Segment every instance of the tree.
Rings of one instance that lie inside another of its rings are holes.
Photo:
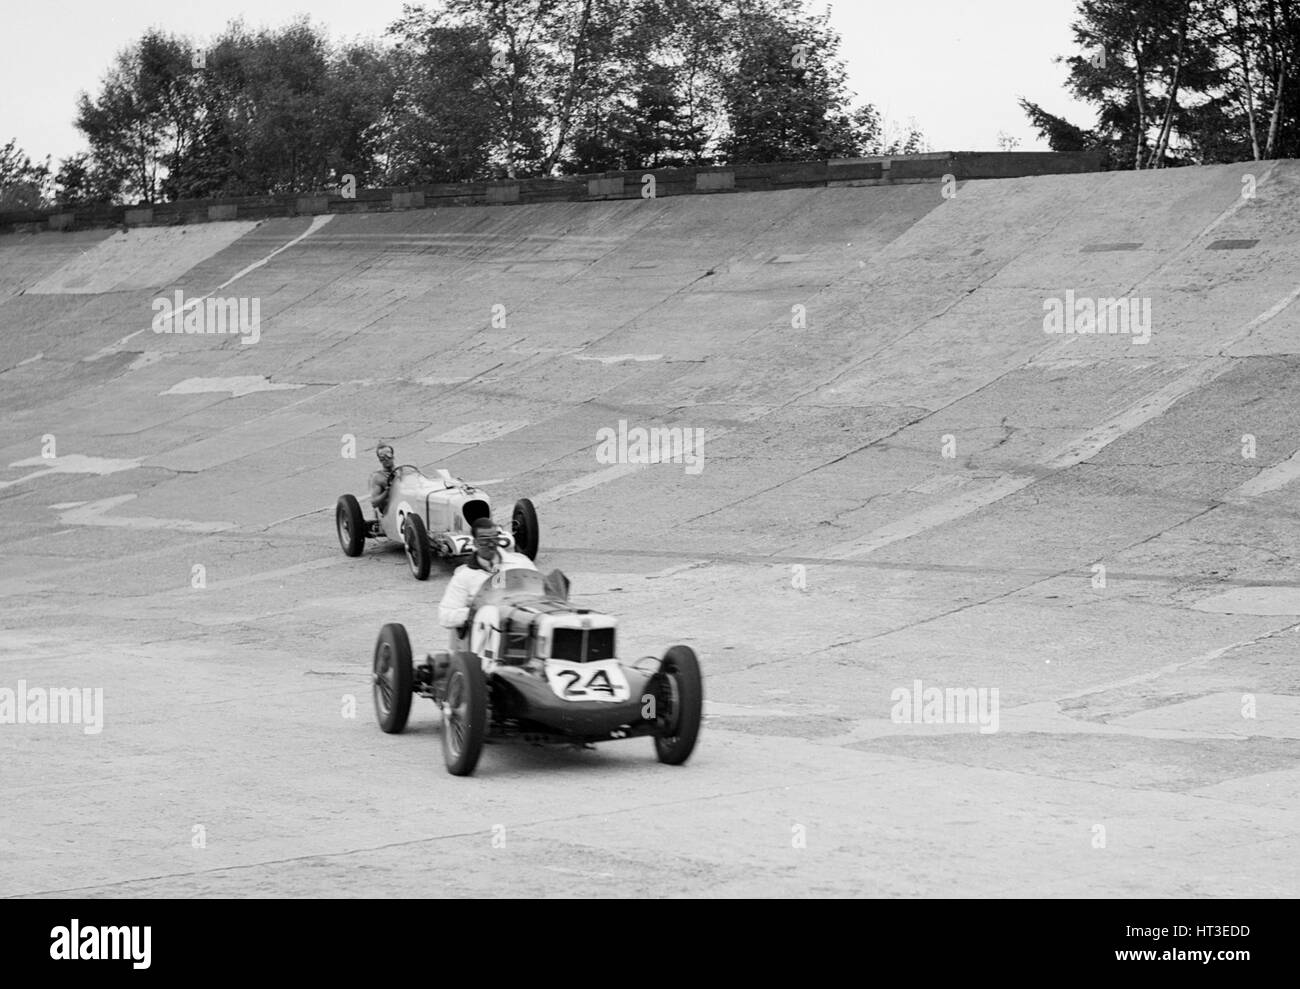
[[[333,189],[348,174],[359,184],[405,184],[703,164],[718,161],[799,160],[918,150],[924,142],[918,128],[888,138],[873,107],[851,108],[839,43],[826,14],[809,15],[798,0],[442,0],[436,8],[409,5],[390,27],[386,47],[370,41],[336,45],[306,17],[276,29],[250,30],[237,20],[201,48],[184,38],[152,31],[118,54],[94,97],[81,93],[76,123],[89,140],[88,156],[69,159],[62,170],[64,199],[181,199]]]
[[[822,159],[863,154],[871,134],[861,126],[871,116],[850,112],[846,69],[838,55],[839,37],[829,25],[829,10],[817,16],[805,13],[801,0],[764,0],[735,4],[731,63],[724,66],[724,97],[731,131],[721,144],[729,162],[749,162]]]
[[[631,98],[619,97],[611,111],[603,114],[589,111],[577,122],[563,169],[572,173],[686,166],[706,159],[707,127],[692,114],[688,101],[679,88],[677,70],[667,65],[654,65],[647,68]]]
[[[29,156],[18,148],[16,139],[12,139],[0,148],[0,210],[35,209],[40,207],[48,197],[50,178],[49,157],[41,164],[33,163]]]
[[[1097,125],[1089,130],[1049,114],[1037,104],[1023,98],[1020,105],[1054,150],[1102,149],[1115,167],[1150,168],[1178,164],[1229,161],[1300,153],[1300,98],[1294,77],[1300,28],[1292,0],[1081,0],[1072,30],[1084,53],[1060,59],[1071,67],[1067,88],[1097,107]]]
[[[190,40],[152,31],[118,55],[95,98],[81,94],[77,124],[90,142],[89,174],[95,175],[96,196],[105,184],[115,198],[154,200],[311,191],[337,186],[345,174],[363,184],[376,178],[395,84],[388,54],[373,44],[360,42],[338,47],[305,17],[279,29],[250,32],[237,20],[209,44],[197,48]],[[70,189],[79,187],[81,162],[69,169]]]
[[[89,153],[81,152],[63,160],[54,179],[54,204],[63,207],[70,207],[111,202],[117,186],[112,179],[97,168]]]
[[[1295,155],[1300,149],[1300,135],[1297,131],[1297,113],[1300,109],[1300,87],[1295,80],[1297,61],[1300,56],[1300,20],[1291,0],[1224,0],[1213,5],[1209,13],[1219,31],[1227,61],[1226,71],[1232,83],[1223,92],[1221,123],[1226,121],[1239,140],[1248,140],[1250,156],[1255,159]]]
[[[393,185],[470,181],[486,174],[492,156],[494,107],[485,86],[477,82],[477,72],[484,58],[490,60],[485,41],[470,28],[441,26],[409,8],[404,19],[391,26],[388,32],[399,39],[391,56],[394,79],[394,94],[387,121],[383,152],[386,162],[386,181]]]
[[[191,61],[191,43],[176,36],[150,30],[136,44],[118,53],[95,100],[83,93],[79,96],[76,126],[87,136],[94,165],[117,195],[152,202],[158,198],[160,177],[166,174],[167,163],[184,155],[193,143],[199,127],[199,91]]]
[[[402,82],[393,138],[394,161],[409,160],[418,144],[440,148],[457,144],[449,135],[469,134],[468,147],[488,147],[488,165],[511,177],[705,163],[812,159],[863,154],[872,135],[862,124],[870,108],[851,109],[838,35],[829,27],[829,14],[809,15],[800,0],[583,0],[445,0],[438,9],[410,6],[389,30],[399,43]],[[487,138],[472,124],[476,120],[486,123]]]
[[[1096,152],[1102,155],[1102,167],[1104,171],[1132,166],[1132,158],[1123,158],[1124,152],[1120,141],[1111,135],[1077,126],[1064,118],[1050,113],[1031,101],[1021,98],[1018,102],[1041,138],[1047,139],[1051,150],[1068,154],[1086,152]]]
[[[466,89],[481,93],[488,111],[492,163],[510,177],[550,174],[560,163],[579,123],[615,91],[619,77],[615,55],[628,18],[620,18],[620,5],[614,0],[444,0],[440,11],[420,7],[405,7],[403,17],[390,29],[404,44],[430,52],[429,43],[438,28],[454,30],[470,45],[465,58],[457,62],[468,75],[453,92],[463,101]]]
[[[231,155],[230,193],[288,193],[320,190],[337,181],[336,169],[349,136],[364,144],[356,132],[359,122],[336,116],[351,104],[338,91],[336,58],[325,32],[302,17],[279,29],[250,33],[239,23],[232,24],[216,43],[211,60],[214,77],[207,113],[221,122],[211,133],[218,152]]]
[[[878,113],[868,105],[851,110],[844,65],[838,55],[839,37],[829,25],[829,14],[809,15],[802,0],[658,0],[635,6],[620,54],[625,80],[615,105],[585,121],[571,168],[581,171],[595,165],[630,168],[656,165],[814,159],[875,153],[884,149]],[[915,127],[899,144],[919,145],[922,139]]]

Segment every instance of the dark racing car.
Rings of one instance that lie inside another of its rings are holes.
[[[434,653],[417,670],[405,626],[393,623],[382,626],[373,656],[373,694],[379,726],[387,733],[400,733],[407,724],[412,697],[417,694],[435,701],[442,713],[441,738],[447,771],[457,776],[473,774],[485,742],[512,739],[539,744],[585,745],[640,736],[652,736],[659,761],[669,764],[684,764],[695,747],[702,719],[703,691],[701,670],[695,652],[686,645],[672,645],[661,658],[647,657],[628,666],[617,658],[615,618],[569,602],[568,581],[558,570],[543,578],[536,570],[517,568],[502,570],[486,582],[473,601],[469,622],[470,652]]]

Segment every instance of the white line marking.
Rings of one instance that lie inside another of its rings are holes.
[[[1195,610],[1211,613],[1263,616],[1300,616],[1300,588],[1290,587],[1239,587],[1217,595],[1197,601],[1190,606]]]
[[[290,383],[271,383],[266,376],[237,376],[226,378],[189,378],[175,384],[158,395],[184,395],[225,392],[230,392],[233,397],[239,397],[256,392],[301,389],[306,385]]]
[[[1213,220],[1195,237],[1190,241],[1184,250],[1190,249],[1191,245],[1205,238],[1212,231],[1234,215],[1250,201],[1245,196],[1237,195],[1233,204],[1222,212]],[[1265,171],[1263,175],[1256,184],[1256,189],[1268,182],[1280,162],[1274,161]]]
[[[641,362],[657,361],[663,358],[663,354],[622,354],[624,355],[601,356],[576,356],[575,359],[581,361],[596,361],[606,365],[628,361]]]
[[[264,265],[281,252],[295,245],[333,219],[333,214],[315,217],[307,230],[261,259],[247,266],[211,292],[194,299],[187,300],[186,308],[201,302],[216,292],[223,289],[252,271]],[[152,328],[147,327],[136,331],[105,347],[82,360],[86,362],[95,361],[119,352],[124,345],[137,336]]]
[[[1176,402],[1197,388],[1213,380],[1234,365],[1228,358],[1213,358],[1189,369],[1166,385],[1078,439],[1059,449],[1046,463],[1046,470],[1055,472],[1074,466],[1094,456],[1107,446],[1163,413]],[[895,521],[847,544],[829,555],[834,559],[847,559],[867,555],[889,544],[912,537],[970,514],[1028,487],[1038,479],[1037,475],[1005,474],[982,486]]]
[[[114,354],[120,352],[124,345],[137,336],[147,331],[149,327],[136,331],[105,347],[91,355],[83,359],[84,362],[92,362]]]
[[[95,474],[100,476],[137,468],[143,463],[143,458],[127,460],[92,457],[78,454],[55,458],[45,458],[37,456],[11,463],[9,467],[40,466],[44,468],[12,481],[0,482],[0,489],[16,485],[24,481],[50,474]]]
[[[1244,332],[1236,337],[1226,346],[1232,346],[1240,342],[1257,328],[1272,319],[1286,309],[1300,297],[1300,284],[1296,287],[1271,308],[1253,319],[1247,326]]]
[[[1235,501],[1254,497],[1280,489],[1300,476],[1300,449],[1288,459],[1262,471],[1254,477],[1244,483],[1226,496],[1225,501]]]
[[[1161,414],[1186,395],[1216,378],[1233,366],[1233,362],[1226,358],[1212,358],[1192,367],[1156,391],[1141,399],[1132,406],[1060,450],[1046,465],[1049,470],[1061,470],[1075,465],[1090,458],[1118,439]]]
[[[138,497],[134,494],[126,494],[89,503],[81,507],[61,513],[60,520],[63,524],[140,529],[166,529],[179,532],[213,533],[235,528],[235,523],[219,522],[194,522],[189,520],[148,517],[104,517],[104,513]]]
[[[536,506],[544,505],[635,473],[645,468],[648,465],[634,464],[616,464],[557,486],[535,495],[531,499]]]
[[[1166,385],[1059,451],[1045,465],[1049,471],[1060,471],[1087,460],[1113,442],[1168,410],[1175,403],[1193,391],[1213,381],[1234,366],[1233,358],[1219,357],[1206,360],[1186,371]],[[948,501],[891,523],[833,553],[832,558],[843,559],[866,555],[884,546],[958,519],[1020,490],[1037,480],[1032,476],[1005,475],[978,491],[964,493]],[[1293,464],[1290,460],[1258,475],[1233,492],[1235,497],[1249,497],[1279,488],[1300,474],[1300,463]],[[1300,297],[1300,285],[1281,300],[1249,321],[1234,337],[1222,346],[1221,353],[1246,338],[1256,328],[1272,319]],[[1201,238],[1245,205],[1244,198],[1227,209],[1201,232]],[[1275,162],[1264,175],[1266,181],[1276,166]]]
[[[328,223],[335,217],[332,213],[313,218],[307,230],[272,252],[260,260],[249,265],[212,291],[219,291],[265,264],[280,253],[294,246],[315,232]]]
[[[338,559],[332,555],[331,557],[238,577],[221,580],[207,581],[206,590],[217,590],[234,588],[273,580],[277,580],[338,566]],[[193,593],[189,587],[160,592],[156,597],[186,597]],[[297,607],[287,609],[293,611],[305,607],[311,607],[317,604],[315,599],[300,601]]]
[[[776,708],[768,708],[718,702],[705,699],[704,704],[704,713],[706,717],[776,717],[780,718],[797,717],[795,713]]]
[[[429,439],[428,442],[461,445],[469,445],[490,441],[530,425],[528,420],[508,421],[500,421],[491,420],[465,424],[436,437]]]

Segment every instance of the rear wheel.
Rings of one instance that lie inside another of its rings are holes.
[[[430,572],[432,553],[425,525],[419,515],[408,514],[404,517],[402,532],[405,550],[412,575],[418,580],[426,580]]]
[[[376,644],[373,661],[373,694],[377,719],[382,730],[387,733],[399,733],[403,731],[408,720],[413,690],[413,671],[411,649],[404,625],[391,623],[383,625]]]
[[[690,647],[676,644],[665,653],[656,676],[657,688],[655,693],[657,730],[653,741],[659,761],[672,765],[680,765],[688,759],[696,744],[701,723],[703,698],[702,676],[696,655]]]
[[[517,549],[531,560],[535,560],[539,549],[540,536],[538,519],[534,505],[528,498],[522,498],[515,503],[512,520],[513,534]]]
[[[488,704],[486,679],[478,659],[471,653],[459,652],[452,655],[442,694],[442,744],[446,768],[454,776],[468,776],[474,772],[482,750],[487,728]]]
[[[340,497],[336,506],[336,527],[339,541],[344,553],[351,557],[360,556],[363,550],[366,536],[366,526],[359,503],[353,495],[347,494]]]

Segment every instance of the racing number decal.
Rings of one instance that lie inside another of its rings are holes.
[[[572,697],[583,692],[579,689],[575,689],[575,685],[581,680],[581,672],[575,669],[563,669],[555,671],[556,676],[562,680],[567,681],[562,687],[560,692],[562,697]]]
[[[611,682],[606,671],[598,668],[593,674],[587,682],[586,689],[591,692],[605,692],[612,698],[616,693],[614,686]]]
[[[605,693],[612,698],[616,692],[607,672],[602,669],[595,670],[586,682],[582,682],[583,678],[581,670],[575,669],[563,669],[557,671],[557,676],[567,681],[563,691],[565,697],[575,697],[584,695],[588,693]]]
[[[546,672],[554,693],[563,699],[574,701],[624,701],[630,696],[630,688],[616,659],[590,663],[579,663],[552,659],[546,661]]]

